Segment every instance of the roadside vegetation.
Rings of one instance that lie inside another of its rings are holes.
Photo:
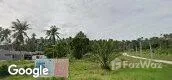
[[[18,20],[14,21],[9,29],[7,29],[0,27],[0,41],[1,45],[0,48],[5,50],[26,51],[32,52],[37,51],[43,51],[45,55],[49,58],[69,58],[70,62],[69,80],[170,80],[172,72],[172,66],[164,64],[162,69],[154,69],[150,68],[144,69],[132,69],[126,68],[113,71],[111,69],[110,62],[116,58],[120,58],[121,60],[125,60],[133,62],[140,60],[134,59],[127,57],[122,56],[121,53],[125,52],[131,55],[135,55],[155,59],[172,60],[172,33],[168,34],[163,34],[159,37],[144,38],[142,37],[135,40],[115,40],[111,39],[105,40],[99,39],[101,40],[90,40],[85,33],[81,31],[76,34],[75,37],[61,38],[59,31],[61,29],[54,25],[50,26],[50,29],[44,31],[46,35],[45,37],[36,38],[36,34],[34,33],[28,37],[27,32],[29,30],[31,30],[31,24],[28,24],[27,21],[22,21]],[[34,61],[22,60],[18,61],[0,61],[0,68],[2,69],[0,72],[6,71],[6,66],[13,64],[15,64],[21,67],[34,67]],[[30,76],[9,76],[8,74],[0,75],[0,79],[5,80],[21,80],[25,79],[30,80],[34,80],[34,78]],[[55,80],[55,78],[41,78],[41,80]]]
[[[171,80],[171,76],[172,66],[170,65],[165,64],[161,65],[164,67],[162,69],[144,68],[132,68],[134,69],[126,68],[122,68],[118,70],[112,71],[106,70],[101,68],[97,62],[90,61],[90,59],[84,59],[80,60],[74,60],[70,62],[70,66],[69,69],[70,71],[68,80],[163,80]],[[23,75],[25,76],[4,76],[0,78],[0,80],[34,80],[36,79],[31,76]],[[140,60],[136,59],[135,59],[123,56],[121,56],[117,58],[119,58],[123,60],[126,60],[130,62],[136,62]],[[50,77],[52,78],[41,78],[41,80],[64,80],[61,78],[56,78]],[[26,61],[19,61],[18,64],[19,65],[26,65],[28,64],[22,64]],[[33,62],[27,61],[26,62],[27,63],[29,63],[28,62],[33,65],[35,65],[31,63]],[[15,64],[15,61],[14,62]]]

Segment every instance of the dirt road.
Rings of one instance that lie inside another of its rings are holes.
[[[127,53],[123,53],[124,56],[126,56],[139,59],[147,60],[151,60],[155,62],[165,63],[168,64],[172,64],[172,61],[160,60],[154,59],[150,59],[141,57],[128,55]]]

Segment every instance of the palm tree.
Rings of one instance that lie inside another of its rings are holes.
[[[30,40],[29,37],[26,41],[26,46],[24,46],[28,48],[26,49],[31,52],[35,52],[37,49],[37,43],[36,34],[34,33],[32,33]]]
[[[1,36],[0,42],[1,40],[1,42],[6,41],[8,43],[12,42],[11,41],[11,39],[9,38],[11,34],[11,30],[9,29],[3,29],[0,34]]]
[[[2,43],[2,42],[6,44],[5,46],[4,44],[4,49],[8,49],[9,50],[10,49],[9,46],[10,48],[9,43],[11,43],[10,34],[11,36],[11,30],[9,29],[3,29],[1,26],[0,28],[0,43]]]
[[[49,30],[46,30],[46,36],[47,34],[46,39],[48,36],[50,41],[51,39],[51,42],[54,46],[56,43],[56,37],[58,41],[59,40],[60,40],[59,34],[61,33],[58,32],[59,28],[54,25],[52,26],[51,26]]]
[[[39,51],[43,51],[45,44],[45,39],[42,37],[41,36],[39,40],[38,38],[38,44],[37,42],[38,46],[37,48],[38,50]]]
[[[3,29],[2,26],[1,28],[0,26],[0,33]]]
[[[18,47],[22,47],[20,46],[23,45],[25,41],[24,42],[25,38],[23,37],[28,37],[26,31],[31,28],[27,27],[30,25],[25,21],[23,22],[19,21],[19,20],[18,18],[16,22],[12,22],[12,28],[14,33],[13,36],[14,40],[15,39],[14,43],[17,44]],[[21,50],[21,49],[20,48],[20,50]]]
[[[0,40],[2,36],[2,34],[3,28],[1,26],[0,28]]]

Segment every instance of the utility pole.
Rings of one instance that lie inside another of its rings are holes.
[[[136,47],[136,55],[137,53],[137,45]]]
[[[142,56],[142,44],[140,40],[140,56]]]
[[[151,57],[152,60],[153,58],[153,54],[151,44],[149,40],[150,53]]]
[[[140,56],[142,56],[142,41],[143,37],[141,37],[140,40],[139,44],[140,42]]]

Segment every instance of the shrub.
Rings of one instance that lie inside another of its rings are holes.
[[[113,56],[112,56],[115,51],[114,48],[115,45],[114,45],[113,41],[99,40],[101,41],[97,41],[97,42],[93,44],[92,49],[92,51],[95,58],[96,56],[96,59],[100,62],[101,66],[103,69],[107,69],[110,70],[110,68],[109,64],[112,59],[112,58],[117,57],[117,54],[116,54]]]
[[[89,39],[87,38],[74,38],[72,42],[71,43],[72,48],[73,52],[72,56],[73,55],[76,59],[81,59],[83,56],[84,55],[89,51]]]
[[[8,76],[9,75],[8,70],[8,66],[7,65],[4,65],[0,66],[0,76]]]
[[[68,45],[68,44],[64,42],[61,42],[59,43],[54,46],[50,46],[45,49],[45,55],[49,58],[56,58],[67,57],[68,54],[70,54],[70,45]]]

